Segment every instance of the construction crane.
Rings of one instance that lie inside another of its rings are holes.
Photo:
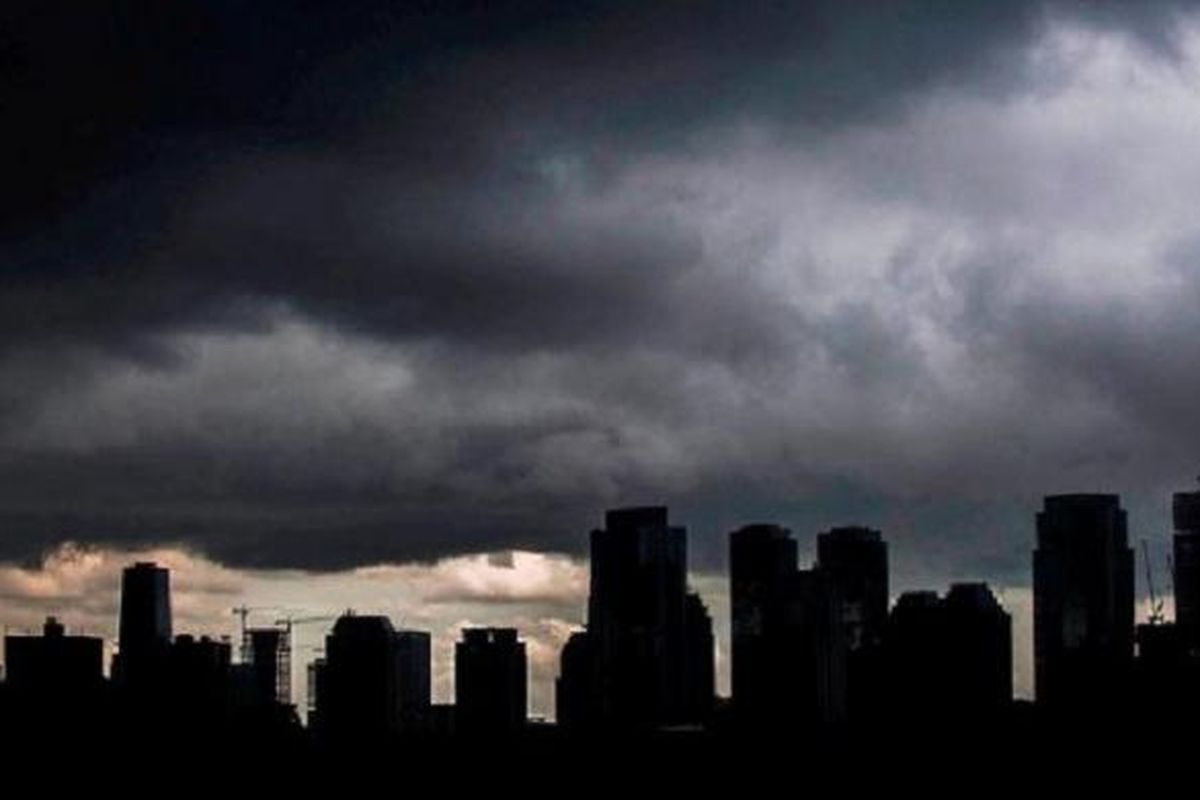
[[[1163,608],[1163,599],[1158,598],[1155,591],[1149,548],[1147,539],[1143,538],[1142,541],[1143,553],[1146,571],[1147,585],[1151,603],[1151,608],[1149,616],[1149,623],[1152,625],[1160,625],[1164,621]]]
[[[275,620],[275,625],[283,628],[282,640],[277,655],[278,673],[281,677],[279,695],[281,702],[287,703],[290,699],[292,678],[291,657],[293,647],[292,640],[292,633],[295,626],[331,621],[337,618],[331,615],[316,615],[295,617],[288,615]]]
[[[247,635],[247,620],[250,614],[256,612],[277,610],[277,607],[249,607],[244,605],[231,609],[231,613],[239,617],[240,625],[240,659],[244,663],[249,659],[249,645]]]
[[[1175,595],[1175,584],[1176,580],[1174,559],[1172,553],[1168,552],[1167,558],[1168,566],[1168,577],[1170,581],[1170,593],[1173,598]]]

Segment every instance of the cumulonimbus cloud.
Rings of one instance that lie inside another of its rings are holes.
[[[132,547],[181,542],[233,565],[330,569],[510,548],[580,552],[604,505],[670,499],[692,528],[696,563],[719,567],[725,530],[742,516],[780,515],[804,532],[852,516],[888,526],[912,576],[960,568],[1012,576],[1022,572],[1034,495],[1063,488],[1125,488],[1151,498],[1188,470],[1199,434],[1191,420],[1195,241],[1192,217],[1197,41],[1189,4],[962,3],[906,2],[868,9],[816,2],[748,14],[724,5],[602,13],[449,9],[419,20],[377,3],[359,4],[334,26],[314,9],[277,28],[267,12],[190,4],[173,18],[120,4],[104,26],[30,18],[6,29],[26,61],[5,76],[15,91],[15,135],[29,147],[6,187],[0,306],[0,558],[27,560],[69,538]]]

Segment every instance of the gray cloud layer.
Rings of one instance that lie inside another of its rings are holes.
[[[886,526],[911,581],[961,572],[1010,579],[1024,572],[1032,507],[1043,490],[1120,488],[1158,526],[1163,492],[1192,470],[1200,433],[1190,412],[1197,358],[1194,196],[1198,185],[1195,22],[1188,3],[989,3],[615,4],[364,4],[336,13],[302,2],[285,14],[211,2],[156,16],[119,2],[109,11],[12,5],[0,50],[18,145],[4,155],[0,330],[0,558],[29,559],[60,541],[183,542],[231,563],[323,569],[512,547],[578,551],[603,505],[666,499],[696,528],[696,563],[719,565],[725,528],[751,517],[778,516],[804,532],[853,518]]]

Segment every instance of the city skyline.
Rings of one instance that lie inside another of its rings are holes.
[[[588,561],[571,561],[564,556],[529,553],[508,553],[469,557],[456,562],[468,572],[456,576],[451,569],[449,586],[436,587],[426,601],[441,592],[470,604],[472,590],[484,614],[475,618],[459,616],[444,627],[432,629],[433,701],[443,703],[454,703],[454,650],[464,629],[484,627],[508,627],[513,622],[512,609],[521,603],[495,589],[480,589],[508,571],[506,590],[534,598],[539,592],[550,594],[552,584],[563,577],[544,572],[535,580],[529,581],[530,564],[535,572],[551,564],[569,568],[571,590],[558,598],[568,615],[548,639],[541,621],[516,618],[518,633],[543,654],[533,659],[529,679],[531,717],[555,720],[554,683],[560,674],[560,650],[572,632],[584,629],[588,594]],[[291,684],[292,699],[304,717],[307,686],[306,666],[335,621],[343,613],[394,615],[411,620],[402,609],[387,604],[354,608],[352,604],[317,606],[309,604],[250,605],[250,627],[275,627],[286,619],[312,617],[315,626],[297,626],[294,633],[296,643]],[[1012,633],[1014,698],[1034,699],[1032,584],[1026,589],[991,585],[1002,605],[1015,619]],[[731,697],[730,599],[727,573],[700,575],[689,571],[688,583],[712,610],[716,640],[714,656],[717,696]],[[239,639],[237,616],[243,602],[257,603],[272,595],[256,595],[251,587],[240,595],[216,581],[218,600],[203,615],[187,617],[185,632],[230,642],[235,654]],[[368,594],[339,595],[347,587],[336,575],[316,576],[328,582],[329,597],[345,599],[386,596],[390,589],[402,589],[411,576],[404,575],[405,568],[381,567],[358,578]],[[96,626],[70,626],[70,620],[79,618],[68,600],[44,596],[37,606],[26,613],[43,614],[48,610],[68,623],[68,633],[96,634]],[[904,595],[931,589],[943,595],[953,585],[971,582],[972,576],[959,575],[937,584],[897,586],[888,599],[889,610]],[[818,536],[791,535],[798,551],[797,565],[805,568],[818,562]],[[1174,617],[1174,598],[1160,580],[1157,594],[1168,621]],[[1138,622],[1146,621],[1152,612],[1148,597],[1138,597],[1133,612]],[[197,563],[195,558],[159,551],[156,557],[183,558],[184,574]],[[106,674],[115,643],[115,635],[104,639]],[[23,632],[39,631],[44,619],[31,617]],[[116,575],[131,564],[119,558],[108,566]],[[323,594],[310,582],[305,593],[310,601]],[[1137,574],[1145,575],[1142,549],[1137,550]],[[833,532],[871,529],[835,526]],[[7,632],[22,632],[5,618]],[[572,623],[568,611],[574,607],[579,619]],[[282,582],[267,576],[262,585]],[[114,598],[118,596],[116,580],[110,588]],[[413,597],[411,609],[419,606],[421,598]],[[1169,576],[1161,576],[1168,588],[1172,587]],[[232,608],[217,603],[239,602]],[[0,588],[6,575],[0,570]],[[116,632],[116,616],[110,626]],[[430,623],[427,617],[417,627]]]
[[[101,639],[105,671],[123,638],[118,684],[161,673],[214,690],[240,659],[242,628],[290,628],[292,649],[264,632],[247,652],[273,654],[238,693],[303,703],[312,663],[346,610],[377,621],[343,633],[409,665],[429,634],[431,697],[443,704],[455,695],[457,650],[475,652],[488,686],[524,657],[530,713],[554,719],[559,693],[607,722],[719,727],[726,709],[703,698],[737,683],[734,651],[774,653],[820,691],[802,696],[769,664],[750,668],[764,720],[779,704],[860,725],[894,688],[879,674],[893,605],[913,642],[974,628],[977,654],[935,647],[947,662],[977,665],[1009,624],[1014,693],[1032,699],[1036,683],[1171,682],[1200,650],[1200,507],[1169,500],[1200,472],[1200,217],[1200,0],[939,0],[649,3],[626,0],[359,0],[316,2],[9,0],[0,20],[0,622],[10,634],[78,633]],[[750,576],[739,602],[729,534],[758,524],[790,530],[783,570]],[[123,569],[140,561],[171,569],[169,598],[134,573],[129,593],[155,598],[146,619],[119,617]],[[593,574],[623,575],[655,601],[623,608]],[[891,644],[914,686],[930,673],[918,650]],[[1126,641],[1144,635],[1153,659],[1125,664]],[[1084,547],[1070,533],[1100,518],[1107,536]],[[1173,617],[1178,575],[1180,632],[1129,626]],[[355,693],[335,663],[332,695]],[[558,685],[564,651],[577,670]],[[503,716],[483,702],[482,729]]]

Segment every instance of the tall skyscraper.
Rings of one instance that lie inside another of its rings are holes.
[[[882,642],[888,619],[889,587],[888,549],[880,531],[860,526],[837,527],[819,535],[817,541],[817,566],[831,578],[838,593],[839,617],[847,639],[847,647],[851,652],[878,645]]]
[[[822,569],[797,570],[797,546],[787,529],[774,525],[759,524],[744,527],[730,534],[730,568],[733,652],[733,707],[740,724],[767,732],[782,728],[811,729],[841,722],[845,712],[845,639],[841,626],[841,611],[832,577]]]
[[[1049,706],[1088,707],[1100,713],[1107,704],[1123,701],[1121,690],[1126,686],[1133,655],[1134,615],[1134,556],[1127,539],[1127,517],[1116,494],[1073,494],[1047,497],[1037,517],[1037,546],[1034,553],[1034,617],[1036,694],[1039,703]]]
[[[683,672],[684,601],[686,590],[686,531],[669,525],[666,507],[646,507],[607,511],[605,528],[591,532],[591,588],[589,600],[588,630],[596,639],[599,663],[601,718],[616,724],[673,722],[681,707],[680,678]]]
[[[397,632],[385,616],[358,616],[347,614],[338,619],[330,635],[326,637],[326,651],[324,663],[315,677],[318,684],[315,713],[321,732],[337,742],[380,738],[404,732],[422,710],[427,712],[429,692],[428,635],[415,632]]]
[[[841,609],[834,580],[820,568],[799,571],[792,576],[792,586],[786,607],[785,624],[795,655],[788,661],[798,669],[789,679],[794,685],[785,708],[795,712],[793,723],[802,730],[810,731],[839,726],[845,723],[847,712],[847,686],[846,645],[841,624]]]
[[[695,721],[697,714],[705,713],[690,702],[687,674],[700,674],[702,667],[688,664],[689,652],[698,655],[699,647],[689,649],[686,568],[686,529],[669,525],[666,507],[640,507],[607,511],[604,528],[591,533],[591,579],[586,636],[563,654],[563,674],[559,684],[567,702],[567,713],[598,725],[650,727]]]
[[[789,530],[778,525],[756,524],[743,527],[730,534],[730,575],[732,658],[731,671],[734,711],[741,719],[755,721],[780,713],[785,705],[782,700],[796,671],[794,643],[788,627],[788,604],[798,566],[797,546]]]
[[[888,547],[879,530],[858,526],[836,527],[817,536],[817,567],[831,579],[836,597],[838,622],[846,649],[846,682],[848,713],[855,722],[868,723],[881,707],[884,689],[882,646],[888,621],[889,585]]]
[[[119,654],[114,666],[115,677],[126,687],[145,686],[161,678],[172,636],[172,627],[169,570],[149,562],[140,562],[124,570],[122,578],[119,629]]]
[[[1183,651],[1188,657],[1195,658],[1200,657],[1200,492],[1182,492],[1174,494],[1172,506],[1174,534],[1173,541],[1174,583],[1176,628]]]
[[[517,732],[524,726],[527,715],[527,677],[528,669],[525,645],[519,641],[517,630],[509,628],[466,628],[455,648],[455,703],[459,730],[468,734]]]
[[[428,631],[396,630],[394,638],[399,673],[400,691],[400,725],[402,731],[424,731],[429,724],[432,699],[431,686],[431,637]]]

